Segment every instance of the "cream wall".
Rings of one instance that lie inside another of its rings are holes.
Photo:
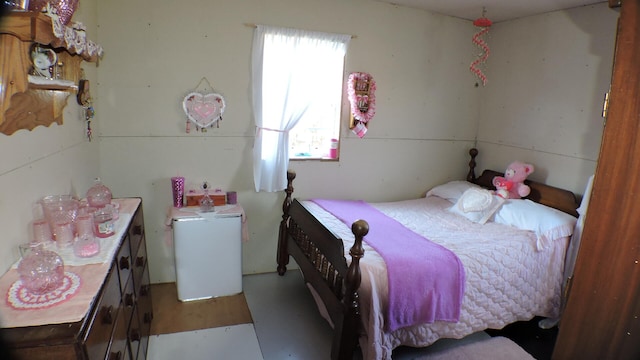
[[[530,178],[583,193],[588,177],[594,173],[599,151],[604,120],[601,116],[603,100],[610,84],[618,12],[609,8],[606,2],[600,4],[559,11],[496,24],[492,27],[490,41],[492,50],[488,72],[489,82],[480,101],[478,146],[482,151],[479,162],[491,168],[504,169],[510,161],[517,159],[535,164],[537,168]]]
[[[93,183],[92,179],[99,175],[99,141],[87,142],[85,135],[86,124],[80,113],[81,107],[76,104],[75,93],[71,93],[64,111],[64,121],[62,126],[54,124],[47,128],[40,126],[31,131],[20,130],[9,136],[0,133],[0,224],[2,225],[0,245],[0,273],[4,273],[19,257],[18,244],[28,241],[30,223],[33,219],[33,207],[42,196],[54,194],[71,194],[83,195]],[[80,5],[73,19],[86,24],[88,37],[95,40],[97,33],[96,29],[97,19],[95,1],[85,0]],[[86,77],[93,82],[96,78],[96,66],[85,62],[81,65],[85,69]]]
[[[301,197],[326,196],[380,201],[415,197],[434,184],[465,176],[466,152],[477,141],[480,149],[479,166],[500,169],[515,158],[533,162],[539,168],[533,177],[581,193],[597,159],[602,127],[599,117],[602,95],[608,86],[617,13],[603,4],[494,24],[488,39],[491,49],[487,72],[489,85],[477,88],[468,66],[477,51],[469,40],[476,29],[467,21],[366,0],[329,0],[163,1],[83,0],[73,20],[85,22],[89,36],[105,47],[105,55],[98,67],[84,64],[96,103],[95,140],[89,144],[84,137],[84,123],[72,97],[65,110],[65,125],[18,132],[11,136],[0,135],[0,176],[3,235],[0,250],[0,270],[6,270],[18,257],[17,244],[25,240],[33,203],[43,195],[70,192],[83,196],[95,176],[100,175],[116,196],[139,196],[143,198],[152,282],[174,281],[173,250],[165,222],[171,200],[169,178],[179,172],[192,184],[204,180],[222,188],[236,190],[249,218],[250,240],[243,247],[243,273],[274,271],[277,229],[283,195],[279,193],[257,193],[253,190],[251,156],[254,126],[251,118],[249,65],[252,31],[245,23],[259,23],[357,35],[349,47],[345,71],[369,71],[378,82],[378,111],[364,140],[348,132],[346,104],[344,108],[340,162],[292,162],[291,167],[297,171],[296,194]],[[185,118],[180,106],[182,98],[197,86],[203,76],[226,98],[227,108],[222,125],[205,133],[184,133]]]
[[[473,145],[476,131],[477,91],[467,67],[474,51],[468,44],[473,28],[467,21],[370,1],[308,0],[193,1],[173,2],[112,0],[99,2],[99,40],[107,51],[98,72],[100,97],[97,104],[100,114],[100,172],[106,184],[119,196],[142,196],[144,204],[151,278],[152,282],[174,281],[175,272],[170,230],[165,226],[167,209],[171,204],[170,177],[180,173],[192,184],[206,179],[214,186],[235,191],[248,216],[250,241],[243,244],[243,273],[275,271],[275,254],[278,224],[281,217],[282,193],[255,193],[252,172],[252,148],[254,129],[250,104],[250,59],[253,30],[246,22],[356,35],[350,43],[345,71],[367,71],[372,73],[377,83],[377,114],[365,139],[361,140],[348,131],[346,105],[344,109],[340,162],[294,162],[290,166],[300,174],[295,193],[300,197],[327,196],[384,200],[414,197],[424,192],[427,187],[447,178],[458,178],[464,175],[467,149]],[[221,126],[204,133],[185,133],[185,116],[180,105],[184,96],[195,88],[204,76],[225,99],[227,106]],[[381,176],[371,177],[372,168]]]

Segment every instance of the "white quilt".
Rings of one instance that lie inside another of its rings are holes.
[[[510,323],[522,320],[529,320],[535,316],[555,317],[559,315],[564,260],[568,237],[554,242],[551,247],[543,251],[536,250],[536,237],[532,232],[490,222],[482,225],[470,221],[447,210],[453,203],[436,196],[418,199],[388,203],[370,204],[417,233],[448,248],[458,256],[464,265],[466,281],[460,319],[458,323],[438,322],[404,328],[391,332],[384,331],[387,284],[386,269],[383,259],[364,242],[365,254],[361,261],[362,281],[360,289],[361,315],[366,333],[359,337],[364,359],[391,359],[392,350],[401,345],[420,347],[428,346],[440,338],[461,338],[472,333],[489,328],[499,329]],[[351,261],[348,252],[354,239],[349,227],[311,201],[302,201],[304,206],[339,237],[343,239],[347,261]]]

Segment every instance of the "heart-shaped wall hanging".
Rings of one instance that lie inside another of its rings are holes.
[[[191,92],[183,99],[183,109],[189,120],[201,128],[206,128],[212,125],[221,118],[226,106],[224,99],[220,94],[214,93],[203,94],[198,92]]]

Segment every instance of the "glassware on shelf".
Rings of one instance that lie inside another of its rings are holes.
[[[54,232],[56,235],[56,245],[58,249],[61,249],[70,247],[73,245],[75,238],[75,233],[74,224],[67,222],[62,223],[56,223],[54,226]]]
[[[93,213],[88,214],[82,214],[77,216],[76,223],[76,233],[78,237],[88,234],[94,236],[94,217]]]
[[[100,208],[95,211],[93,220],[94,224],[94,235],[101,238],[105,238],[114,235],[115,231],[115,227],[113,218],[113,214],[112,209],[108,206]]]
[[[87,201],[90,207],[101,208],[108,204],[110,204],[112,199],[112,193],[108,187],[104,185],[99,177],[94,180],[94,185],[87,190],[86,197]]]
[[[71,195],[50,195],[43,197],[40,201],[45,218],[49,224],[52,233],[54,238],[57,239],[56,229],[56,224],[66,223],[70,223],[75,232],[75,221],[79,211],[80,202],[72,197]]]
[[[202,188],[204,192],[203,196],[200,200],[199,205],[200,203],[200,210],[203,212],[210,212],[214,210],[214,208],[213,201],[209,195],[209,184],[205,181],[202,186]]]
[[[32,238],[35,243],[46,243],[54,240],[49,223],[46,219],[37,219],[32,222],[32,229],[33,233]]]
[[[21,246],[22,259],[18,265],[17,271],[24,287],[32,294],[41,295],[52,291],[58,288],[62,285],[64,277],[64,263],[61,257],[56,253],[52,251],[44,249],[42,244],[31,243]]]
[[[100,249],[100,245],[98,241],[92,233],[86,233],[79,235],[74,244],[74,252],[76,256],[84,258],[91,257],[99,253]]]

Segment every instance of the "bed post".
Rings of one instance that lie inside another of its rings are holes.
[[[476,148],[472,148],[469,150],[469,154],[471,158],[471,159],[469,163],[469,172],[468,172],[466,180],[469,182],[474,183],[476,182],[476,178],[475,171],[476,163],[475,158],[476,158],[478,154],[478,150]]]
[[[292,194],[294,190],[292,183],[296,176],[295,171],[289,170],[287,172],[287,187],[285,190],[286,195],[282,206],[283,214],[279,229],[278,247],[277,256],[277,270],[279,275],[284,275],[286,271],[286,266],[289,262],[289,256],[287,246],[287,228],[289,217],[289,209],[292,202]]]
[[[355,237],[354,245],[350,248],[350,253],[352,260],[347,272],[345,284],[345,296],[343,300],[343,304],[345,308],[344,320],[342,326],[342,331],[336,335],[332,349],[332,359],[352,359],[358,340],[358,332],[360,324],[359,299],[358,291],[361,281],[361,271],[359,265],[360,260],[364,255],[364,250],[362,246],[363,237],[369,233],[369,226],[367,222],[363,220],[358,220],[352,224],[352,232]],[[336,341],[339,341],[339,350],[336,354]]]

